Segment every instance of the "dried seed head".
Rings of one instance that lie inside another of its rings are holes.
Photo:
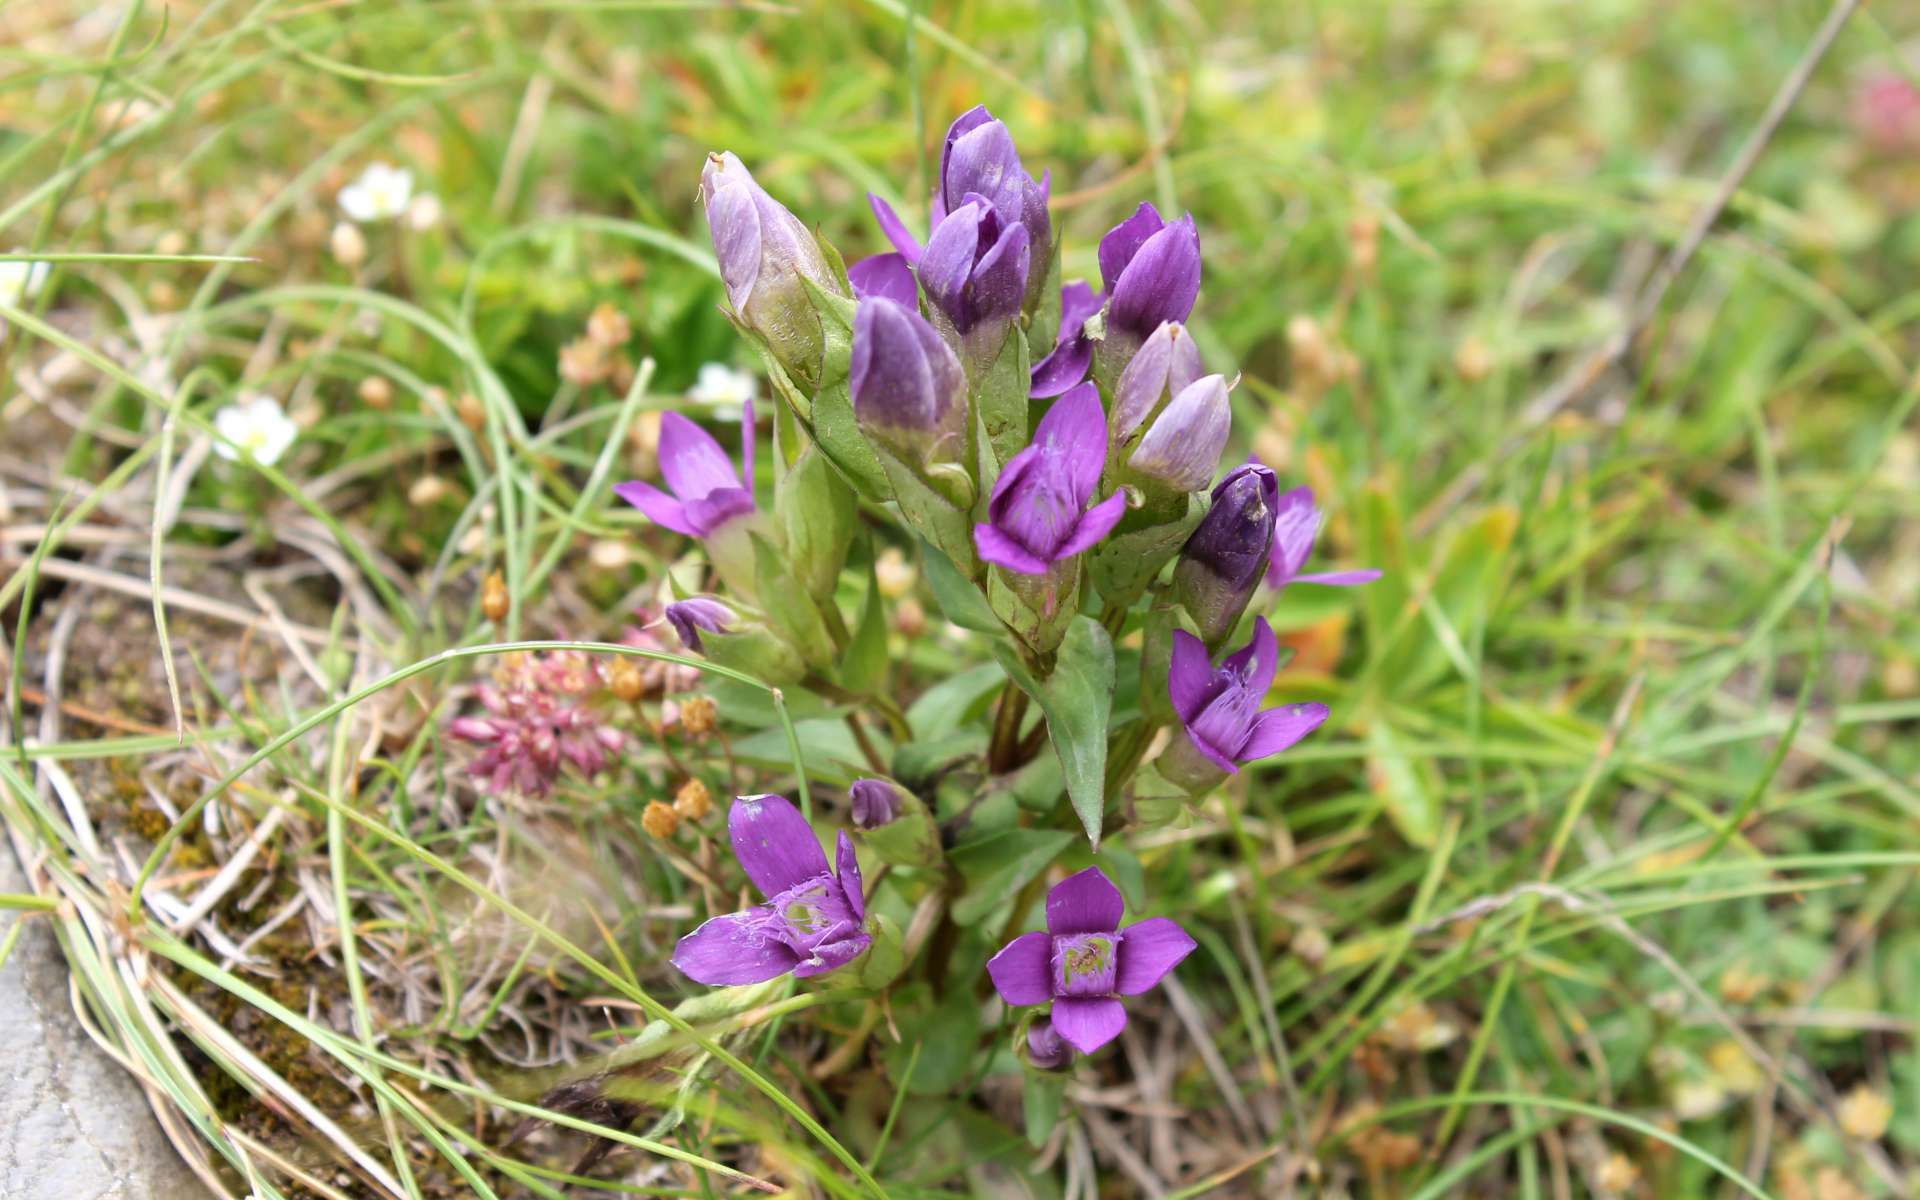
[[[378,411],[385,411],[391,407],[394,395],[392,384],[385,377],[375,375],[363,379],[358,387],[358,396],[365,405]]]
[[[624,345],[631,337],[631,325],[626,315],[609,303],[601,303],[590,315],[586,328],[587,337],[605,348],[613,349]]]
[[[1493,371],[1494,362],[1491,349],[1481,338],[1469,334],[1459,342],[1454,355],[1454,368],[1463,381],[1473,383],[1484,379]]]
[[[608,673],[608,686],[618,699],[629,703],[639,700],[647,691],[645,672],[637,663],[623,659],[610,666]]]
[[[366,238],[357,225],[343,221],[334,226],[329,239],[330,251],[335,260],[344,266],[355,267],[366,259],[368,248]]]
[[[914,598],[908,597],[899,601],[894,612],[894,628],[907,638],[916,638],[925,633],[927,626],[927,615],[922,605]]]
[[[696,822],[703,820],[711,810],[711,794],[706,784],[698,778],[689,778],[676,793],[673,803],[673,811],[685,820]]]
[[[680,707],[679,719],[682,727],[690,737],[703,737],[714,731],[717,726],[718,717],[716,704],[711,698],[703,695],[688,698]]]
[[[1361,212],[1350,219],[1348,226],[1348,234],[1351,258],[1355,269],[1363,273],[1371,273],[1378,262],[1380,219],[1373,212]]]
[[[1290,943],[1290,948],[1293,953],[1311,966],[1319,966],[1325,959],[1331,948],[1330,939],[1324,931],[1315,926],[1302,926],[1295,933]]]
[[[478,433],[484,431],[487,421],[487,412],[484,404],[474,393],[461,393],[457,403],[457,415],[460,421],[473,432]]]
[[[917,570],[897,547],[887,547],[877,557],[875,563],[876,578],[882,595],[890,599],[899,599],[911,591],[917,579]]]
[[[1599,1167],[1595,1181],[1603,1192],[1615,1195],[1624,1195],[1632,1191],[1640,1176],[1639,1168],[1622,1153],[1614,1152]]]
[[[446,480],[436,474],[426,474],[412,484],[408,492],[408,501],[412,506],[421,507],[432,505],[447,496],[451,489]]]
[[[1866,1084],[1860,1084],[1847,1094],[1838,1108],[1837,1117],[1840,1126],[1849,1136],[1868,1141],[1876,1141],[1885,1134],[1893,1114],[1893,1107],[1887,1098]]]
[[[483,612],[489,620],[497,623],[506,619],[511,606],[511,598],[503,574],[498,569],[488,575],[483,584],[481,605]]]
[[[657,800],[649,803],[642,814],[642,826],[649,835],[662,840],[670,838],[677,832],[680,819],[674,807]]]
[[[583,389],[605,381],[611,369],[605,346],[589,337],[582,337],[566,344],[559,353],[559,374],[568,382]]]

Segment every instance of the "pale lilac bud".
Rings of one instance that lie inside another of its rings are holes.
[[[1205,488],[1226,445],[1230,427],[1228,389],[1224,378],[1216,373],[1190,383],[1171,400],[1142,437],[1127,462],[1130,471],[1178,492],[1190,492]]]
[[[1168,321],[1158,326],[1139,348],[1122,373],[1115,387],[1111,418],[1113,433],[1117,440],[1126,440],[1170,399],[1204,374],[1204,367],[1196,343],[1180,322]]]
[[[831,293],[840,289],[811,231],[760,187],[735,154],[710,154],[701,178],[701,190],[720,272],[735,312],[766,341],[783,365],[812,374],[823,353],[823,335],[819,316],[803,278]]]

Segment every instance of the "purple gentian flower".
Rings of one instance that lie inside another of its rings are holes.
[[[701,631],[725,633],[735,621],[736,615],[728,605],[712,597],[698,596],[669,604],[665,609],[664,618],[671,624],[684,648],[702,653]]]
[[[1125,496],[1119,491],[1087,510],[1101,477],[1107,454],[1107,426],[1096,386],[1084,382],[1057,400],[1036,428],[1032,443],[1009,460],[995,482],[988,504],[988,522],[975,525],[975,543],[981,559],[1021,574],[1044,575],[1054,563],[1081,553],[1103,539],[1125,512]]]
[[[1126,440],[1172,397],[1177,395],[1206,372],[1196,343],[1181,323],[1169,321],[1159,325],[1128,362],[1114,388],[1111,423],[1116,440]]]
[[[750,399],[742,410],[742,478],[716,440],[696,423],[676,412],[662,414],[659,447],[660,470],[673,496],[642,480],[616,484],[612,491],[657,523],[690,537],[707,538],[733,518],[754,512],[755,505],[750,483],[753,475],[754,425],[753,407]]]
[[[732,306],[746,324],[762,335],[781,362],[791,368],[816,366],[824,346],[820,321],[804,279],[829,292],[838,292],[838,285],[813,234],[798,218],[761,188],[738,157],[728,152],[709,155],[699,183],[719,268]]]
[[[1176,492],[1191,492],[1206,488],[1228,439],[1231,418],[1227,382],[1217,373],[1191,382],[1171,399],[1142,436],[1126,460],[1132,473]]]
[[[979,328],[1002,331],[1019,313],[1025,296],[1030,264],[1030,235],[1025,225],[1005,222],[986,198],[975,194],[947,215],[936,227],[915,269],[932,305],[941,311],[964,338]]]
[[[964,444],[967,415],[967,380],[959,358],[914,306],[900,304],[880,295],[862,300],[856,312],[849,378],[854,414],[863,430],[915,465],[958,457]]]
[[[1046,357],[1034,365],[1030,373],[1030,397],[1037,399],[1060,395],[1083,380],[1092,362],[1094,343],[1083,333],[1086,322],[1101,310],[1104,298],[1083,281],[1073,281],[1063,286],[1060,323],[1054,348]]]
[[[696,982],[716,986],[758,983],[789,972],[803,978],[825,973],[851,962],[868,948],[872,940],[864,928],[865,904],[861,875],[850,836],[842,829],[837,840],[837,877],[811,827],[791,803],[779,795],[755,795],[736,798],[728,818],[730,840],[742,868],[769,902],[710,919],[680,940],[672,957],[673,964]]]
[[[848,268],[848,275],[857,299],[863,300],[869,297],[883,297],[917,312],[918,308],[918,291],[911,265],[904,255],[897,253],[885,253],[871,256],[860,260]]]
[[[1216,646],[1230,634],[1257,589],[1270,552],[1278,503],[1278,480],[1272,471],[1256,462],[1232,469],[1213,489],[1211,507],[1182,548],[1173,573],[1174,596],[1194,620],[1208,644]]]
[[[1259,710],[1278,669],[1278,640],[1265,618],[1256,618],[1253,641],[1213,668],[1203,642],[1185,631],[1175,630],[1168,685],[1172,704],[1193,747],[1224,772],[1237,773],[1238,766],[1285,751],[1324,722],[1329,711],[1323,703],[1306,703]]]
[[[1303,575],[1300,571],[1313,550],[1324,521],[1324,515],[1315,503],[1310,487],[1300,486],[1284,494],[1279,500],[1266,579],[1267,583],[1277,589],[1298,582],[1337,586],[1355,586],[1381,578],[1382,571],[1376,568]]]
[[[1014,1006],[1052,1002],[1051,1030],[1071,1048],[1090,1054],[1116,1037],[1126,1025],[1126,1014],[1118,996],[1142,994],[1153,987],[1197,946],[1194,940],[1171,918],[1153,917],[1119,929],[1125,904],[1117,888],[1098,867],[1090,867],[1057,884],[1047,896],[1046,911],[1047,932],[1030,932],[1015,938],[988,962],[988,972],[1003,1001]],[[1039,1055],[1052,1049],[1050,1040],[1029,1035],[1029,1049]]]
[[[1196,226],[1190,214],[1169,225],[1151,203],[1143,203],[1135,214],[1104,235],[1097,253],[1108,297],[1106,328],[1108,337],[1132,348],[1148,337],[1163,321],[1184,322],[1191,313],[1201,282],[1201,260]]]
[[[1046,263],[1052,250],[1049,214],[1050,174],[1036,182],[1024,169],[1009,130],[980,105],[955,120],[948,130],[943,147],[939,181],[932,198],[929,227],[935,230],[973,194],[993,209],[1001,227],[1023,225],[1033,262]],[[918,265],[924,250],[891,207],[877,195],[870,195],[870,204],[883,232],[910,264]],[[1036,294],[1047,273],[1044,269],[1031,274],[1028,285]]]

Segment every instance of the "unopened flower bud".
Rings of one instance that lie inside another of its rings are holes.
[[[392,385],[384,376],[366,376],[357,388],[359,398],[363,404],[377,411],[385,411],[391,407],[394,395]]]
[[[643,812],[641,822],[644,830],[652,837],[663,840],[671,838],[678,830],[680,818],[674,807],[661,801],[656,800],[649,803]]]
[[[1133,215],[1108,232],[1099,244],[1098,257],[1109,300],[1106,311],[1105,336],[1110,345],[1104,354],[1130,355],[1162,322],[1184,322],[1191,313],[1201,282],[1201,258],[1196,226],[1190,214],[1169,224],[1150,203],[1143,203]]]
[[[1194,620],[1208,648],[1214,648],[1231,633],[1259,583],[1270,555],[1279,496],[1278,482],[1272,471],[1258,464],[1247,464],[1228,474],[1214,489],[1212,507],[1183,547],[1173,575],[1174,596]]]
[[[1071,1061],[1073,1051],[1055,1029],[1051,1020],[1037,1020],[1029,1027],[1026,1039],[1027,1060],[1030,1065],[1040,1070],[1055,1070],[1065,1066]]]
[[[609,303],[602,303],[593,310],[587,322],[586,335],[594,342],[608,349],[614,349],[625,345],[631,337],[631,324],[626,315]]]
[[[511,608],[511,599],[504,576],[501,571],[495,570],[486,577],[483,583],[481,602],[482,611],[488,620],[498,623],[505,620]]]
[[[673,811],[683,819],[694,822],[702,821],[711,812],[711,794],[706,784],[697,777],[691,777],[677,790],[673,803]]]
[[[712,733],[717,727],[718,722],[717,705],[710,697],[698,695],[689,698],[681,704],[679,713],[680,725],[690,737],[699,738]]]
[[[856,829],[869,831],[891,823],[900,815],[902,804],[899,788],[889,782],[876,779],[861,779],[854,781],[849,790],[851,820]]]
[[[1180,494],[1206,488],[1227,442],[1231,421],[1227,383],[1216,373],[1191,382],[1171,400],[1133,450],[1127,464],[1131,472]]]
[[[1181,323],[1169,321],[1161,324],[1145,341],[1123,371],[1115,387],[1110,420],[1113,435],[1119,442],[1128,439],[1168,402],[1205,373],[1196,343]]]
[[[930,866],[940,860],[941,854],[939,831],[923,801],[906,789],[888,779],[867,778],[854,781],[849,788],[851,822],[863,841],[881,860],[898,866],[914,868]]]
[[[849,381],[855,414],[862,430],[912,466],[956,459],[964,448],[967,380],[958,357],[927,321],[910,309],[881,297],[870,297],[861,302],[856,315]]]
[[[839,288],[812,233],[788,210],[761,188],[738,157],[730,153],[710,154],[699,184],[720,271],[733,307],[743,321],[763,337],[776,358],[791,371],[810,377],[817,374],[824,347],[822,325],[804,279],[831,293]]]
[[[1030,233],[1023,223],[1009,222],[986,200],[976,194],[949,212],[933,231],[917,268],[918,281],[932,303],[971,346],[977,339],[987,351],[996,348],[1025,300],[1030,268]]]
[[[674,629],[684,647],[695,652],[702,652],[701,632],[724,633],[732,626],[736,618],[732,609],[724,603],[710,597],[694,597],[667,605],[665,616]]]
[[[368,250],[367,242],[359,227],[351,222],[343,221],[335,225],[329,239],[330,251],[335,260],[344,266],[355,267],[365,260]]]

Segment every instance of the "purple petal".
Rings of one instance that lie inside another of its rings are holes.
[[[1289,748],[1324,723],[1330,710],[1322,703],[1308,703],[1278,707],[1261,712],[1255,720],[1249,737],[1242,747],[1239,756],[1244,764],[1277,754]]]
[[[1071,390],[1055,402],[1036,427],[1032,445],[1056,447],[1062,456],[1070,495],[1076,498],[1072,505],[1077,511],[1092,496],[1104,467],[1107,449],[1106,421],[1098,390],[1092,383],[1085,383]]]
[[[680,413],[668,412],[662,415],[658,455],[662,474],[673,493],[684,501],[698,499],[718,489],[743,487],[733,465],[717,441],[701,427]]]
[[[1056,339],[1057,343],[1081,336],[1085,322],[1099,312],[1104,303],[1104,297],[1084,281],[1075,280],[1062,286],[1062,307],[1059,332]]]
[[[1253,637],[1249,643],[1223,660],[1221,670],[1245,681],[1247,688],[1257,695],[1263,695],[1270,685],[1277,669],[1278,655],[1278,639],[1264,617],[1256,617]]]
[[[1124,902],[1118,889],[1098,867],[1089,867],[1065,879],[1050,891],[1046,903],[1047,927],[1053,935],[1081,933],[1110,932],[1118,929],[1124,910]]]
[[[751,508],[751,491],[755,477],[756,433],[756,416],[754,399],[750,393],[742,402],[740,421],[741,451],[741,470],[744,490],[748,493],[748,507]]]
[[[1295,576],[1311,553],[1321,527],[1322,516],[1314,502],[1311,489],[1305,485],[1288,491],[1281,496],[1277,506],[1267,582],[1274,587],[1283,586]]]
[[[1060,344],[1048,355],[1032,368],[1029,397],[1036,399],[1048,398],[1064,393],[1085,379],[1093,358],[1093,346],[1091,340],[1077,336]]]
[[[1083,1054],[1091,1054],[1118,1036],[1127,1023],[1125,1010],[1119,999],[1103,998],[1071,998],[1055,1000],[1051,1017],[1053,1027],[1063,1040]]]
[[[863,931],[842,940],[817,946],[810,956],[793,969],[793,974],[799,978],[808,978],[829,972],[845,965],[866,951],[872,945],[872,938]]]
[[[1001,997],[1008,1005],[1017,1006],[1043,1003],[1051,998],[1051,938],[1044,932],[1030,932],[1016,937],[998,952],[987,964],[988,973]]]
[[[857,298],[883,297],[917,312],[918,293],[911,265],[903,253],[889,253],[866,257],[849,267],[848,274]]]
[[[846,902],[856,922],[864,921],[866,911],[863,878],[858,862],[853,841],[846,829],[841,829],[838,834],[836,849],[836,864],[838,880]]]
[[[1151,203],[1143,202],[1131,216],[1104,235],[1098,249],[1098,258],[1104,286],[1109,295],[1122,273],[1148,239],[1165,227],[1165,222]]]
[[[1084,498],[1075,498],[1063,459],[1063,448],[1056,443],[1036,441],[1014,455],[1001,473],[990,496],[988,508],[989,524],[1041,565],[1053,561],[1058,546],[1070,536],[1081,515]],[[992,538],[986,552],[1000,553],[1003,547]],[[1027,573],[1038,573],[1029,567],[1017,567]]]
[[[982,560],[1022,574],[1045,575],[1050,565],[1022,546],[1009,535],[989,524],[982,523],[975,526],[974,537],[977,552]]]
[[[694,528],[696,536],[705,538],[730,518],[754,511],[755,506],[752,493],[740,487],[724,487],[716,490],[703,497],[687,501],[684,507],[685,519]]]
[[[1009,318],[1019,312],[1024,298],[1030,263],[1030,233],[1024,225],[1012,224],[1005,228],[992,246],[979,259],[972,271],[973,284],[972,306],[980,319]]]
[[[1171,918],[1157,917],[1138,922],[1124,930],[1118,954],[1118,967],[1115,990],[1122,995],[1138,995],[1150,989],[1195,949],[1197,942]]]
[[[1195,719],[1217,692],[1210,659],[1202,640],[1183,630],[1174,630],[1171,663],[1168,683],[1172,706],[1183,722],[1189,723]]]
[[[827,859],[813,831],[793,804],[780,795],[764,794],[736,798],[729,814],[729,832],[734,851],[748,877],[769,898],[797,885],[828,874]]]
[[[1126,512],[1126,495],[1117,490],[1113,495],[1095,505],[1081,516],[1072,533],[1055,551],[1055,561],[1084,552],[1104,538],[1121,519]]]
[[[985,195],[996,209],[1005,209],[1010,219],[1020,218],[1019,205],[1025,174],[1011,135],[1004,124],[994,119],[981,107],[962,117],[961,121],[974,120],[971,126],[958,132],[960,121],[950,130],[943,154],[941,187],[951,210],[958,198],[970,192]],[[984,119],[974,119],[974,113],[983,114]]]
[[[612,490],[617,496],[639,509],[654,522],[687,536],[696,537],[701,535],[689,520],[682,504],[650,484],[642,481],[631,481],[614,485]]]
[[[986,105],[977,105],[956,119],[950,126],[944,140],[940,168],[940,180],[943,188],[949,175],[954,153],[955,144],[968,134],[982,126],[995,121]]]
[[[876,194],[869,193],[870,206],[883,233],[909,264],[917,264],[923,253],[921,246],[888,203]]]
[[[1367,583],[1382,578],[1383,572],[1379,569],[1357,569],[1347,571],[1298,575],[1293,577],[1291,582],[1307,583],[1331,586],[1353,586]]]
[[[714,917],[680,940],[672,956],[672,963],[694,981],[711,986],[741,985],[762,982],[795,969],[801,959],[791,948],[768,932],[779,921],[772,910],[761,905],[736,913]]]
[[[1221,375],[1211,375],[1195,381],[1173,397],[1139,442],[1127,463],[1135,470],[1158,479],[1180,491],[1193,491],[1206,488],[1228,439],[1231,417],[1226,383]]]
[[[742,310],[750,295],[760,267],[762,243],[759,215],[753,194],[754,185],[737,158],[728,152],[722,169],[730,174],[728,183],[713,190],[707,200],[706,213],[720,271],[735,310]]]
[[[924,252],[916,266],[917,276],[931,303],[959,324],[965,315],[966,287],[972,275],[978,253],[984,207],[976,201],[954,210],[934,228]]]
[[[1197,231],[1190,214],[1162,229],[1142,245],[1110,289],[1109,326],[1144,338],[1163,321],[1185,321],[1191,313],[1200,286],[1202,270]]]
[[[1191,743],[1202,755],[1229,774],[1237,774],[1238,766],[1232,756],[1218,748],[1193,724],[1188,724],[1185,731]]]

